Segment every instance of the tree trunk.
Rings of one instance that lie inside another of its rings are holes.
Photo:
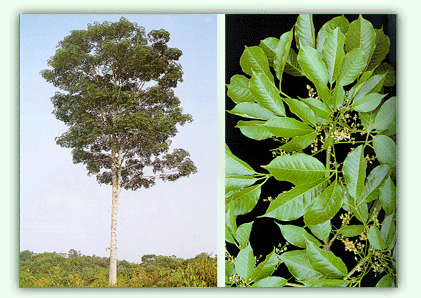
[[[110,253],[110,257],[109,280],[109,285],[114,286],[116,285],[117,277],[117,215],[119,195],[120,191],[118,186],[113,184],[112,191],[112,197],[111,220],[111,230]]]

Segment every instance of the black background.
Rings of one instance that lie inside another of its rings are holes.
[[[226,70],[225,83],[229,84],[231,77],[236,74],[241,74],[247,76],[242,70],[240,64],[240,58],[246,46],[258,46],[261,41],[268,37],[280,38],[282,34],[292,29],[299,14],[236,14],[225,16],[225,59],[225,66]],[[264,214],[270,203],[262,201],[270,196],[275,199],[282,191],[291,189],[292,184],[285,182],[279,182],[272,178],[262,187],[262,194],[256,206],[250,213],[237,217],[237,225],[254,221],[250,239],[250,243],[253,249],[255,256],[266,255],[272,251],[274,246],[285,243],[279,228],[274,222],[283,223],[270,218],[257,218],[257,216]],[[267,172],[260,166],[269,164],[273,160],[273,156],[269,149],[279,148],[279,143],[270,139],[258,141],[247,138],[235,126],[238,121],[247,119],[225,112],[226,138],[226,143],[234,155],[245,161],[258,172],[263,173]],[[396,15],[363,14],[363,18],[371,22],[375,30],[383,28],[384,32],[389,38],[391,43],[389,53],[384,62],[388,63],[396,69]],[[308,97],[308,91],[306,85],[313,85],[306,77],[295,77],[284,73],[282,81],[282,91],[294,98],[301,97]],[[332,250],[345,261],[349,270],[355,266],[354,254],[344,251],[344,246],[337,240],[335,246],[332,246]],[[340,14],[314,14],[313,19],[316,36],[321,27],[327,22]],[[366,276],[363,280],[362,286],[375,286],[380,277],[372,274]],[[286,277],[290,277],[285,265],[281,265],[275,275]],[[235,103],[226,95],[226,110],[230,110],[235,107]],[[239,250],[234,246],[227,243],[228,251],[235,256]],[[357,14],[344,14],[350,23],[359,18]],[[395,88],[387,88],[388,98],[395,95]],[[302,219],[287,223],[303,226]],[[344,148],[343,153],[348,153],[350,148]]]

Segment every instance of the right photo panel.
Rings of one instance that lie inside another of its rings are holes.
[[[397,127],[398,105],[396,70],[397,14],[365,14],[234,14],[225,16],[226,52],[225,69],[226,97],[225,192],[225,287],[398,287],[397,269],[399,239],[397,215],[399,211],[396,188],[399,177],[397,151],[399,131]]]

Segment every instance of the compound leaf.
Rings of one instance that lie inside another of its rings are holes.
[[[245,73],[251,76],[253,75],[253,72],[263,74],[268,80],[272,82],[274,81],[273,76],[270,70],[269,65],[268,59],[263,50],[259,46],[255,46],[249,47],[245,46],[245,50],[240,58],[240,65]]]
[[[393,169],[396,165],[396,145],[394,141],[389,137],[384,135],[377,135],[373,137],[373,146],[377,156],[377,159],[383,164],[388,164]]]
[[[312,183],[324,177],[328,171],[322,163],[317,159],[308,155],[301,153],[297,153],[292,155],[286,155],[280,156],[276,158],[266,166],[262,166],[266,169],[279,181],[287,181],[292,183],[295,185]]]
[[[336,83],[341,85],[346,86],[355,81],[365,68],[367,64],[366,59],[364,55],[364,50],[361,48],[355,48],[346,54],[344,58],[340,72],[337,79]]]
[[[292,190],[279,194],[277,198],[271,202],[266,212],[262,217],[269,217],[277,219],[283,221],[288,221],[297,219],[302,216],[303,216],[307,208],[311,205],[313,198],[317,197],[321,193],[325,187],[325,183],[328,181],[325,177],[314,182],[295,186]]]
[[[312,205],[308,209],[304,215],[304,223],[308,226],[317,225],[329,220],[335,216],[342,206],[343,202],[343,195],[341,186],[335,180],[332,184],[325,189],[318,197],[314,199]]]
[[[237,259],[235,263],[235,269],[239,276],[245,280],[247,282],[249,282],[252,276],[255,266],[255,260],[251,246],[250,247],[250,243],[247,247],[241,250],[240,251],[237,256]]]
[[[345,46],[347,53],[356,48],[362,48],[363,50],[367,65],[372,55],[375,48],[376,33],[375,32],[373,26],[370,22],[366,20],[360,14],[359,18],[351,23],[347,32],[346,37]]]
[[[250,165],[240,159],[234,155],[226,144],[225,145],[225,174],[226,176],[235,175],[252,175],[257,174]]]
[[[262,140],[270,138],[274,135],[266,129],[263,125],[267,122],[263,121],[256,121],[258,120],[250,121],[244,121],[240,120],[235,127],[240,129],[243,135],[244,135],[249,138],[256,140]]]
[[[287,282],[288,281],[284,278],[277,276],[270,276],[263,279],[259,280],[251,286],[254,287],[262,288],[271,287],[283,287]]]
[[[332,85],[335,81],[341,68],[343,59],[344,59],[345,55],[344,49],[345,35],[341,33],[338,27],[329,33],[324,44],[322,52],[322,58],[326,65],[328,76],[328,80]]]
[[[326,66],[316,49],[308,46],[302,45],[299,51],[297,58],[302,70],[306,76],[315,86],[319,97],[323,100],[328,100],[330,96],[329,90],[327,86],[328,80],[328,75]]]
[[[253,70],[253,74],[250,80],[249,88],[255,99],[261,106],[270,111],[281,116],[285,116],[285,109],[281,98],[279,94],[279,91],[273,83],[262,73],[255,73]]]
[[[309,134],[315,131],[313,128],[302,122],[293,118],[285,117],[277,117],[269,119],[265,124],[261,125],[271,133],[276,136],[286,138],[291,138],[297,136],[301,136]]]
[[[396,121],[396,97],[394,96],[385,101],[380,108],[375,118],[374,124],[374,128],[379,131],[385,130],[389,128],[391,125],[395,125]]]
[[[367,166],[366,162],[364,158],[363,146],[361,145],[355,149],[345,158],[343,166],[343,173],[345,180],[347,184],[347,188],[350,196],[355,199],[359,197],[363,189],[366,176],[366,170]]]
[[[293,245],[301,248],[305,248],[306,246],[306,240],[310,241],[318,246],[322,245],[317,239],[310,234],[302,227],[291,225],[282,225],[277,223],[277,224],[280,228],[282,233],[282,235],[285,239],[287,241]]]
[[[316,245],[309,241],[307,241],[306,253],[310,262],[312,267],[317,271],[321,273],[325,278],[341,278],[345,277],[348,273],[347,267],[339,257],[335,256],[333,252],[329,251],[325,251],[317,247]]]
[[[267,120],[271,118],[276,117],[273,113],[256,103],[244,102],[237,104],[232,110],[228,111],[231,114],[240,116],[253,119],[258,119]]]
[[[286,265],[291,274],[298,280],[302,280],[317,279],[322,277],[323,275],[314,269],[311,264],[308,257],[307,258],[306,250],[295,250],[291,251],[288,251],[284,253],[279,257]]]
[[[248,222],[250,223],[245,223],[239,226],[236,231],[235,234],[235,238],[239,244],[240,246],[240,248],[244,248],[248,244],[253,222]]]
[[[299,48],[300,50],[301,45],[308,46],[314,48],[315,48],[315,31],[312,16],[311,14],[300,14],[297,19],[297,21],[295,25],[295,37],[297,48]]]
[[[259,263],[259,265],[255,268],[251,277],[252,282],[253,281],[258,281],[267,277],[271,275],[275,271],[275,267],[276,267],[278,263],[278,259],[276,254],[274,250],[270,253],[270,254],[266,256],[265,260]]]
[[[232,76],[230,80],[230,84],[227,84],[228,89],[227,94],[235,103],[246,102],[251,102],[251,103],[255,102],[254,96],[251,93],[248,87],[249,85],[249,79],[243,75],[239,75],[235,74],[237,75]]]

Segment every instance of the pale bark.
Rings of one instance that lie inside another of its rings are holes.
[[[111,286],[115,286],[117,281],[117,214],[119,202],[119,198],[121,190],[121,169],[120,165],[121,159],[121,149],[117,157],[117,166],[116,168],[115,156],[114,152],[111,153],[112,157],[111,171],[112,173],[112,196],[111,219],[111,229],[110,252],[110,258],[109,279],[109,283]]]
[[[115,286],[117,279],[117,214],[118,206],[119,192],[113,184],[113,189],[111,215],[111,230],[110,253],[110,257],[109,280],[109,285]]]

